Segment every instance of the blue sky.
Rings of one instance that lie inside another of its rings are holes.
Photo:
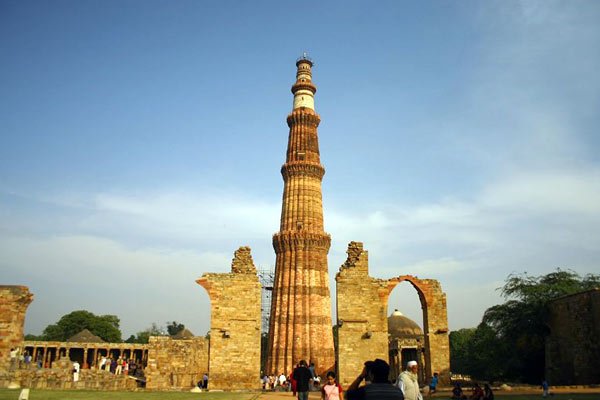
[[[546,273],[562,266],[582,274],[600,272],[600,169],[598,127],[600,123],[600,3],[591,1],[336,2],[132,1],[4,1],[0,3],[0,110],[0,283],[28,285],[36,297],[28,311],[25,331],[34,334],[76,308],[120,316],[124,337],[157,322],[180,320],[198,335],[209,330],[209,297],[194,281],[204,272],[228,272],[234,249],[249,244],[257,266],[274,266],[271,235],[278,230],[283,182],[278,169],[284,161],[288,130],[284,119],[291,110],[296,58],[305,50],[315,59],[316,107],[323,120],[319,128],[322,162],[326,169],[323,185],[325,228],[332,236],[329,264],[334,299],[334,276],[344,259],[348,241],[362,241],[369,251],[371,276],[386,278],[408,273],[439,280],[447,294],[450,329],[476,326],[486,308],[501,301],[496,290],[510,272]],[[417,295],[407,283],[395,288],[389,303],[422,324]]]

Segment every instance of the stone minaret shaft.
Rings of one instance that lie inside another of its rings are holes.
[[[267,373],[290,373],[298,362],[303,359],[314,364],[319,373],[333,368],[335,361],[332,331],[331,306],[327,257],[331,241],[330,236],[324,232],[321,182],[325,171],[320,162],[317,129],[321,119],[314,109],[314,95],[316,88],[311,79],[312,61],[305,55],[296,62],[297,70],[296,81],[292,88],[294,99],[293,111],[287,116],[287,123],[290,129],[288,143],[286,161],[281,170],[284,182],[283,200],[280,227],[280,231],[273,236],[273,244],[276,255],[275,279],[272,298],[269,333],[269,353],[267,365]]]

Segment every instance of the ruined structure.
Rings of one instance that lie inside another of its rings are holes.
[[[600,287],[596,289],[559,298],[549,303],[549,320],[550,334],[546,341],[546,378],[552,385],[573,385],[596,384],[600,383],[600,344],[598,340],[600,336]]]
[[[336,276],[338,335],[338,364],[339,374],[338,379],[342,386],[350,384],[362,370],[364,361],[376,358],[388,360],[388,330],[387,311],[389,294],[398,283],[408,281],[414,286],[419,296],[423,311],[425,346],[425,358],[426,376],[431,377],[434,372],[438,372],[442,383],[449,383],[449,344],[445,294],[436,280],[418,278],[406,275],[386,280],[371,278],[368,273],[368,255],[361,242],[350,242],[347,252],[348,257]]]
[[[23,329],[26,311],[29,305],[33,300],[33,296],[25,286],[0,285],[0,372],[9,369],[10,365],[10,350],[13,348],[21,348],[23,341]]]
[[[261,287],[251,255],[249,247],[240,247],[235,253],[231,268],[231,273],[205,273],[196,282],[206,289],[211,301],[211,319],[209,361],[209,389],[259,389],[260,385],[261,311]]]
[[[209,371],[208,357],[209,353],[209,340],[203,337],[192,337],[178,338],[176,334],[174,337],[160,336],[150,337],[148,345],[149,355],[145,372],[146,380],[146,388],[158,390],[167,388],[172,389],[188,389],[197,385],[202,379],[203,374]]]
[[[397,377],[401,371],[405,369],[408,362],[412,360],[417,361],[419,366],[418,377],[420,382],[427,382],[425,363],[425,358],[424,335],[420,326],[396,309],[388,318],[388,340],[389,344],[388,348],[390,369],[392,377]]]
[[[290,373],[301,359],[315,363],[316,371],[320,373],[333,368],[335,361],[331,317],[331,308],[327,256],[331,243],[330,236],[324,232],[321,182],[325,171],[320,162],[317,128],[321,120],[314,108],[314,95],[316,88],[312,81],[311,69],[314,63],[305,55],[296,62],[297,69],[296,80],[291,90],[294,96],[293,111],[287,117],[289,133],[286,161],[281,170],[284,182],[283,200],[279,232],[273,236],[273,245],[276,255],[275,278],[272,300],[269,333],[269,352],[266,373]]]

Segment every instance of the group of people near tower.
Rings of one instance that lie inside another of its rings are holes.
[[[397,378],[395,383],[390,382],[389,376],[390,372],[390,365],[385,361],[380,359],[364,362],[364,367],[362,371],[345,391],[337,381],[335,373],[331,371],[327,373],[325,382],[320,388],[322,400],[362,400],[366,399],[391,400],[424,400],[418,380],[418,363],[414,361],[408,361],[406,370],[402,371]],[[307,400],[311,386],[315,381],[314,364],[309,367],[303,359],[287,380],[292,383],[292,390],[299,400]],[[468,398],[472,400],[494,400],[492,388],[486,384],[483,389],[476,383],[473,388],[473,393]],[[429,384],[428,396],[437,392],[438,374],[435,372]],[[459,385],[456,385],[453,391],[453,399],[460,400],[467,399]],[[287,378],[282,374],[282,387]]]
[[[289,382],[294,395],[298,395],[298,400],[307,400],[309,391],[314,390],[315,381],[321,393],[321,400],[339,400],[343,399],[350,400],[375,399],[385,400],[389,399],[412,400],[423,400],[417,377],[418,365],[416,361],[409,361],[406,370],[399,375],[395,384],[389,382],[390,366],[385,360],[377,359],[365,362],[362,372],[350,385],[345,391],[336,380],[336,374],[331,371],[327,373],[325,381],[321,387],[315,375],[313,363],[309,367],[305,360],[301,361],[288,378],[283,373],[277,380],[281,377],[280,387],[284,387]],[[429,386],[429,394],[435,393],[439,374],[435,373]]]

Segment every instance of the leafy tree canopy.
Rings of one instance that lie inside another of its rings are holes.
[[[467,329],[451,332],[450,337],[452,372],[465,373],[479,379],[511,379],[534,383],[543,381],[545,357],[545,338],[549,333],[548,322],[548,303],[559,297],[584,291],[600,286],[600,275],[589,274],[582,277],[573,271],[558,269],[554,272],[540,276],[531,276],[526,273],[509,275],[503,287],[499,289],[506,302],[489,308],[485,311],[481,324],[475,329]]]
[[[107,342],[121,342],[121,332],[119,328],[120,321],[118,317],[114,315],[106,315],[98,316],[88,311],[82,310],[78,310],[65,315],[56,323],[47,326],[44,330],[42,336],[44,340],[53,341],[65,341],[84,329],[87,329]]]
[[[126,341],[128,343],[135,343],[148,344],[150,336],[165,336],[166,334],[165,329],[161,326],[156,323],[152,323],[150,327],[149,327],[143,331],[139,332],[135,335],[131,335]]]
[[[167,324],[167,330],[168,334],[172,336],[175,335],[180,332],[185,328],[185,325],[177,322],[176,321],[172,321],[172,322]]]

